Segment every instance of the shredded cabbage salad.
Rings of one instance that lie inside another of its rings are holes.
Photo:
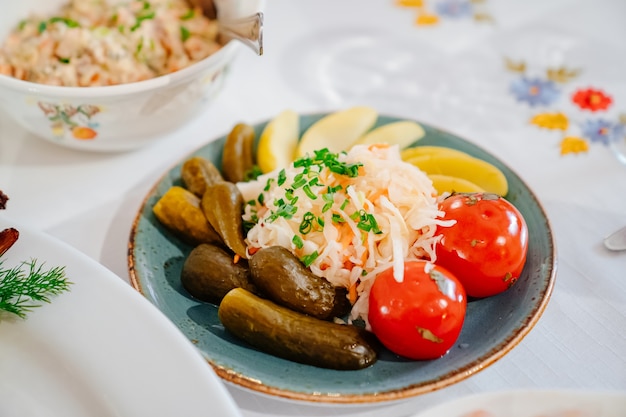
[[[395,280],[403,280],[404,260],[423,259],[435,261],[434,246],[439,239],[435,234],[438,224],[447,225],[440,218],[443,214],[438,208],[436,192],[428,176],[412,164],[402,161],[398,146],[376,145],[355,145],[350,151],[336,154],[324,149],[316,151],[314,155],[298,159],[289,167],[260,176],[256,181],[238,184],[246,202],[243,218],[248,230],[246,239],[250,255],[260,248],[278,245],[289,249],[314,273],[325,278],[334,285],[347,288],[352,306],[350,321],[361,319],[367,324],[368,294],[374,279],[379,273],[393,266]]]
[[[218,33],[217,22],[206,18],[199,9],[190,8],[186,0],[134,0],[130,1],[82,0],[70,0],[57,14],[46,16],[37,13],[21,21],[5,40],[0,48],[0,73],[20,79],[43,84],[65,86],[101,86],[121,84],[145,80],[180,70],[212,54],[221,48],[217,39]]]

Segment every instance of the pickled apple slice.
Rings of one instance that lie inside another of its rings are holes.
[[[411,158],[409,162],[413,164],[429,175],[445,175],[453,177],[462,178],[473,183],[485,191],[504,196],[508,193],[508,182],[503,172],[493,165],[483,160],[469,156],[451,155],[442,155],[423,156]]]
[[[349,149],[357,140],[373,127],[378,117],[378,113],[372,108],[364,106],[357,106],[344,110],[335,112],[321,118],[307,129],[302,136],[297,148],[296,157],[301,157],[308,154],[312,156],[314,151],[325,148],[334,153]]]
[[[385,143],[391,145],[398,145],[402,150],[422,138],[425,134],[424,129],[418,123],[411,121],[397,121],[375,128],[367,133],[357,140],[355,144],[368,144]]]
[[[401,151],[401,155],[402,159],[408,162],[411,158],[418,157],[438,155],[449,155],[466,156],[471,157],[471,155],[459,150],[452,148],[441,146],[418,146],[405,149]]]
[[[260,137],[257,152],[257,164],[263,173],[271,172],[276,169],[281,169],[287,167],[294,159],[300,132],[299,115],[295,112],[291,110],[285,110],[279,114],[266,125]]]
[[[438,194],[442,194],[446,192],[450,193],[457,192],[462,193],[483,192],[486,190],[463,178],[448,176],[449,175],[432,174],[428,176],[432,181],[434,187]]]

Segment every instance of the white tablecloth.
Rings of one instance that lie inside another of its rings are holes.
[[[210,140],[224,134],[237,122],[255,123],[272,117],[288,107],[302,113],[332,110],[356,104],[372,105],[382,113],[419,120],[453,132],[489,150],[512,167],[535,192],[548,213],[557,241],[559,271],[553,296],[541,320],[525,339],[505,357],[467,380],[436,392],[397,403],[353,407],[312,405],[271,399],[231,387],[231,391],[244,416],[406,416],[440,402],[471,393],[518,388],[564,388],[626,391],[626,252],[611,252],[602,247],[603,238],[626,223],[626,165],[620,164],[601,140],[612,132],[626,134],[619,114],[626,114],[626,1],[550,0],[423,1],[419,8],[400,7],[392,0],[314,0],[308,1],[270,0],[265,11],[265,53],[261,58],[246,50],[239,55],[218,98],[203,115],[149,148],[115,154],[79,152],[57,146],[33,137],[0,113],[0,188],[11,197],[7,214],[64,240],[128,280],[126,254],[130,228],[142,200],[156,180],[178,160]],[[584,109],[572,99],[574,93],[592,88],[611,98],[605,109]],[[540,96],[517,96],[511,85],[542,81]],[[565,117],[568,129],[556,129]],[[605,126],[592,125],[602,118]]]

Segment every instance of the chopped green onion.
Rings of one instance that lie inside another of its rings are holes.
[[[343,188],[342,185],[338,185],[334,187],[332,187],[328,186],[328,193],[334,193],[341,190]]]
[[[352,177],[358,176],[358,170],[363,164],[360,163],[350,164],[339,161],[338,154],[330,152],[327,148],[322,148],[324,149],[314,151],[314,158],[307,157],[303,157],[295,161],[294,162],[294,167],[308,167],[317,166],[319,170],[324,167],[328,168],[331,172]]]
[[[335,223],[341,223],[345,222],[345,221],[341,215],[337,214],[332,214],[332,221]]]
[[[278,186],[282,186],[285,183],[286,179],[286,173],[285,169],[281,169],[279,172],[277,180],[277,184]]]
[[[186,27],[182,26],[180,28],[181,35],[181,39],[183,43],[184,42],[190,38],[191,34],[191,33]]]
[[[193,18],[195,14],[195,13],[194,9],[189,9],[185,14],[180,17],[181,20],[188,20]]]
[[[277,210],[270,215],[267,219],[268,222],[274,222],[278,217],[282,217],[288,219],[292,218],[297,211],[297,207],[290,204],[285,203],[284,199],[278,199],[275,203]]]
[[[69,64],[70,62],[70,58],[68,58],[58,57],[58,61],[61,63],[65,64]]]
[[[39,23],[38,28],[38,33],[40,34],[44,32],[47,28],[47,23],[44,21],[43,21]]]
[[[134,25],[130,28],[131,32],[133,32],[139,28],[144,20],[147,20],[154,19],[155,15],[155,12],[151,12],[146,14],[141,14],[136,17],[136,21]]]
[[[53,17],[49,19],[49,23],[56,23],[58,22],[63,23],[67,26],[71,28],[80,27],[80,24],[76,21],[68,18],[60,17]]]
[[[372,231],[373,233],[378,234],[382,233],[379,228],[377,222],[375,218],[372,214],[366,213],[364,209],[357,213],[359,214],[359,222],[357,223],[357,227],[362,230],[368,232]]]
[[[375,218],[373,214],[369,214],[368,216],[369,222],[371,226],[372,230],[375,234],[381,234],[382,232],[379,228],[379,227]]]
[[[306,267],[309,267],[319,256],[319,255],[317,251],[315,251],[309,255],[303,256],[301,259],[301,260]]]
[[[299,180],[295,181],[292,185],[293,188],[296,189],[301,187],[305,185],[307,182],[306,178],[300,178]]]
[[[314,214],[310,212],[307,212],[303,217],[303,219],[299,227],[299,230],[301,234],[308,234],[312,229],[315,218]]]
[[[313,192],[308,184],[305,184],[303,188],[303,192],[312,200],[318,199],[317,198],[317,196]]]
[[[302,239],[297,235],[294,235],[292,239],[292,243],[299,249],[302,249],[304,245],[304,243]]]

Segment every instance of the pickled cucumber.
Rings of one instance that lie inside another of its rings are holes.
[[[200,205],[205,215],[209,222],[222,239],[226,246],[242,258],[247,258],[246,247],[243,232],[243,222],[242,215],[244,203],[241,193],[235,184],[225,181],[208,186],[201,200]]]
[[[301,261],[286,248],[279,246],[273,246],[258,250],[250,259],[250,268],[252,280],[267,297],[279,304],[296,311],[310,315],[317,318],[326,320],[346,314],[349,310],[350,306],[345,288],[337,288],[324,278],[316,275],[303,265]]]
[[[242,288],[237,288],[230,291],[221,301],[218,312],[218,316],[224,327],[236,337],[265,352],[282,358],[319,367],[341,370],[354,370],[366,368],[376,362],[380,346],[373,334],[359,327],[322,320],[293,311],[266,299],[261,298]]]
[[[159,199],[153,207],[153,212],[156,218],[170,231],[188,244],[195,245],[202,243],[214,243],[223,241],[220,236],[209,223],[200,206],[200,199],[194,194],[184,188],[177,186],[173,186]]]
[[[243,123],[238,123],[231,131],[227,137],[223,150],[222,163],[222,171],[223,175],[226,180],[234,183],[246,180],[247,173],[253,169],[254,165],[254,155],[253,146],[255,138],[255,132],[253,127]]]
[[[232,254],[220,247],[208,244],[202,244],[194,248],[185,260],[181,274],[181,281],[183,286],[191,295],[200,300],[218,304],[229,291],[235,288],[244,288],[252,292],[256,292],[256,286],[251,282],[248,264],[244,259],[235,263]]]
[[[203,196],[207,186],[220,182],[224,180],[220,172],[211,161],[199,156],[195,156],[190,158],[184,162],[181,168],[181,178],[186,189],[188,190],[200,198]]]

